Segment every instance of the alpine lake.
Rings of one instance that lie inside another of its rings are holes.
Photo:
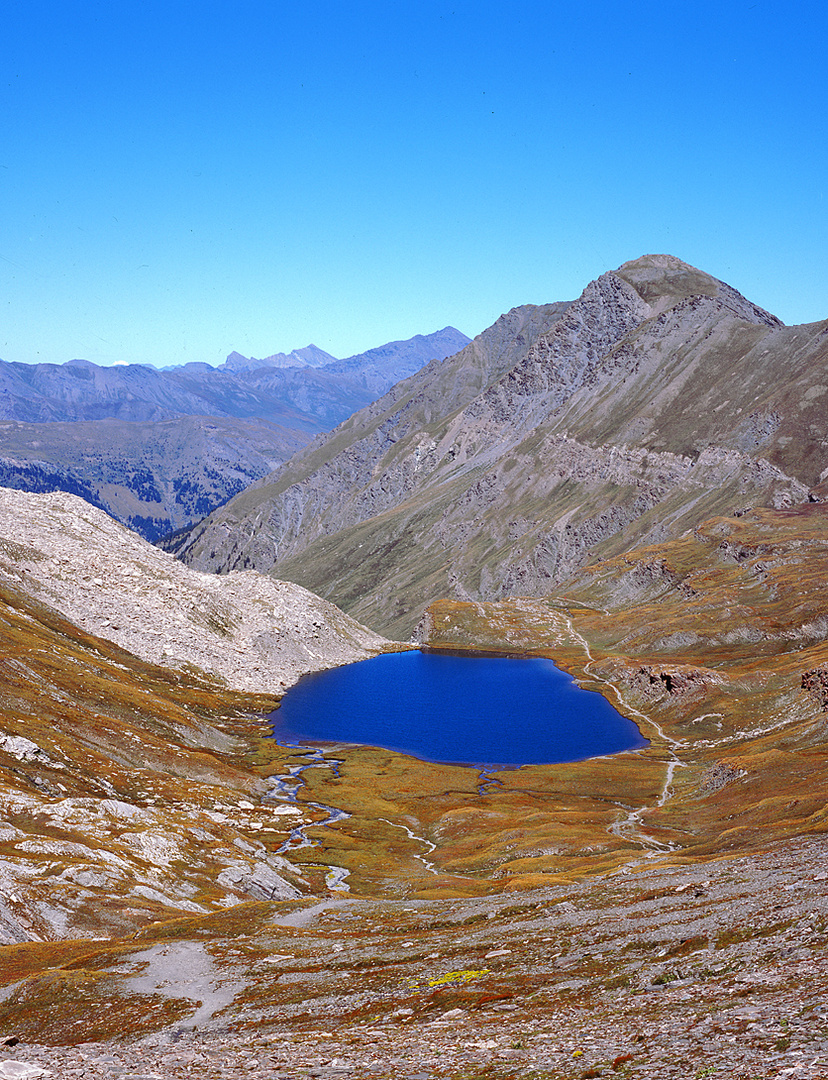
[[[571,762],[642,748],[648,744],[633,721],[620,714],[601,694],[579,688],[572,677],[545,658],[413,650],[380,655],[371,659],[305,676],[285,694],[279,709],[271,714],[274,738],[283,745],[353,744],[380,747],[427,761],[487,768]]]

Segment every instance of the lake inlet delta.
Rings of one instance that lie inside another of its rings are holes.
[[[550,659],[413,651],[380,655],[372,659],[304,676],[283,698],[280,708],[272,714],[275,738],[282,744],[348,743],[381,747],[429,761],[490,767],[561,763],[641,748],[647,744],[634,722],[620,714],[600,693],[583,690]]]

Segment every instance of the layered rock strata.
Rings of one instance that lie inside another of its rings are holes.
[[[742,512],[752,506],[784,507],[822,496],[828,429],[823,403],[828,383],[821,380],[828,352],[826,323],[788,328],[725,284],[669,256],[646,256],[596,280],[573,303],[512,311],[455,358],[430,366],[228,503],[182,539],[178,553],[189,565],[214,572],[249,566],[298,581],[387,633],[410,635],[423,607],[440,596],[486,600],[549,592],[589,561],[625,550],[633,544],[675,536],[712,514]]]

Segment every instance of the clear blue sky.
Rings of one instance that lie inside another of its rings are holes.
[[[473,337],[513,305],[574,298],[590,279],[646,252],[669,252],[723,279],[789,323],[828,318],[828,15],[824,4],[754,0],[525,3],[230,0],[226,2],[27,0],[5,5],[0,43],[0,359],[20,361],[220,362],[231,349],[260,357],[313,342],[339,357],[451,323]]]

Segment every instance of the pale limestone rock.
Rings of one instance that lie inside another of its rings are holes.
[[[19,587],[89,632],[113,642],[145,661],[201,673],[238,691],[278,694],[305,673],[359,660],[383,651],[388,642],[306,589],[247,570],[220,576],[192,571],[84,501],[68,493],[35,494],[0,488],[0,580]],[[41,749],[25,740],[11,744],[37,761]]]

